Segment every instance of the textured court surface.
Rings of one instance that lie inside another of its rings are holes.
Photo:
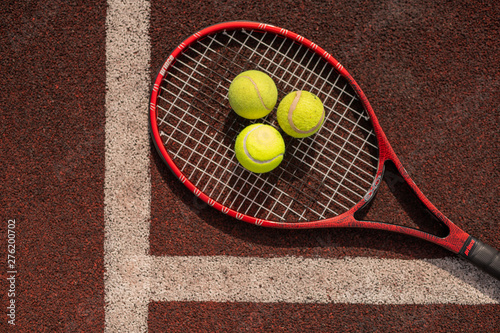
[[[365,230],[279,230],[258,228],[227,217],[198,200],[165,167],[153,149],[146,129],[150,86],[167,55],[190,34],[217,22],[243,19],[273,24],[303,35],[328,51],[348,69],[367,95],[391,144],[415,182],[438,208],[465,231],[500,249],[499,198],[500,8],[495,1],[456,1],[448,5],[428,1],[375,3],[352,1],[106,1],[3,1],[0,5],[0,92],[0,185],[0,255],[3,263],[0,269],[0,331],[25,332],[348,332],[500,332],[500,283],[436,246],[401,235]],[[424,218],[412,209],[410,200],[392,197],[390,181],[384,184],[367,217],[379,220],[413,223]],[[15,242],[15,252],[9,253],[9,242]]]

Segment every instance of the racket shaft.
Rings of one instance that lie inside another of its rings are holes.
[[[460,252],[461,256],[467,259],[478,267],[482,269],[496,278],[500,281],[500,252],[496,249],[490,246],[471,236],[465,243]]]

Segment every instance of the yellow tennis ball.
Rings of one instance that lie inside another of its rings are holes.
[[[256,119],[264,117],[270,113],[276,104],[278,94],[276,85],[270,76],[263,72],[255,70],[250,70],[241,73],[234,78],[229,88],[228,96],[230,105],[235,112],[242,117],[249,119]]]
[[[295,91],[285,96],[280,103],[277,110],[277,119],[280,126],[284,132],[293,137],[298,138],[302,138],[307,137],[317,132],[323,124],[325,117],[324,107],[322,101],[315,95],[307,91]]]
[[[235,149],[236,157],[242,166],[255,173],[264,173],[269,172],[276,168],[282,161],[285,150],[285,143],[280,133],[273,126],[258,123],[246,127],[238,136],[235,143]]]

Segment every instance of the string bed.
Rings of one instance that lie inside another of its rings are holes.
[[[282,36],[253,30],[236,30],[221,32],[205,37],[189,47],[175,61],[162,82],[158,99],[157,122],[165,148],[181,172],[199,189],[212,199],[227,207],[244,214],[265,220],[293,222],[315,221],[335,216],[347,211],[363,198],[373,183],[377,167],[378,149],[374,131],[367,115],[354,91],[343,77],[330,64],[308,47]],[[307,90],[317,95],[324,102],[326,118],[321,130],[309,138],[295,139],[283,134],[286,145],[285,157],[281,165],[270,173],[255,174],[246,170],[239,164],[234,155],[234,143],[238,134],[244,127],[257,122],[269,124],[279,129],[275,113],[276,109],[267,117],[251,121],[240,117],[231,110],[227,98],[228,89],[232,79],[238,74],[249,69],[263,70],[273,78],[279,90],[278,103],[287,93],[297,90]]]

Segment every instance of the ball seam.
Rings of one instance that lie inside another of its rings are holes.
[[[293,121],[293,114],[296,108],[301,96],[301,91],[297,91],[293,101],[292,102],[289,109],[288,114],[288,121],[291,128],[296,132],[302,134],[307,134],[315,132],[322,124],[325,116],[324,108],[323,106],[322,114],[321,118],[315,126],[310,129],[305,131],[298,128],[296,126]]]
[[[264,102],[259,89],[256,82],[250,77],[248,76],[241,76],[244,78],[248,79],[253,85],[261,103],[266,110],[271,111],[272,109],[267,107]]]
[[[259,164],[266,164],[271,162],[283,155],[284,154],[279,154],[271,159],[263,161],[261,160],[256,159],[248,152],[246,142],[249,135],[254,131],[258,129],[264,125],[259,125],[261,126],[257,126],[249,131],[245,136],[243,139],[243,147],[245,155],[253,162]]]

